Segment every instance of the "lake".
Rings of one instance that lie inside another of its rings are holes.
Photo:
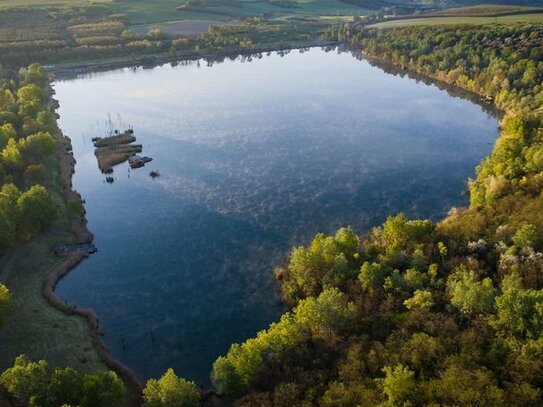
[[[160,376],[169,366],[185,377],[207,386],[213,361],[227,350],[231,342],[243,341],[279,318],[282,311],[272,269],[286,260],[291,246],[306,244],[317,231],[331,233],[341,226],[351,225],[361,233],[401,210],[411,217],[429,217],[435,220],[445,215],[451,207],[467,205],[466,182],[482,158],[489,154],[497,134],[497,119],[482,106],[411,78],[392,75],[350,54],[316,48],[233,59],[211,65],[202,60],[150,68],[126,68],[56,80],[54,86],[60,105],[60,127],[72,141],[77,162],[73,185],[86,201],[88,224],[99,250],[58,284],[57,293],[61,299],[97,311],[109,351],[144,379]],[[108,183],[98,169],[91,138],[131,125],[144,153],[154,159],[143,168],[131,170],[126,163],[114,168],[114,183]],[[151,169],[161,172],[155,180],[148,175]]]

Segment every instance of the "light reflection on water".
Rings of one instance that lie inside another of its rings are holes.
[[[477,105],[411,79],[394,76],[349,55],[315,49],[307,52],[265,56],[252,62],[230,61],[209,67],[204,62],[143,69],[123,69],[56,81],[55,87],[60,104],[60,126],[72,140],[77,163],[74,185],[86,200],[87,218],[99,250],[58,285],[59,297],[97,311],[111,352],[144,378],[158,376],[168,367],[174,367],[178,373],[207,385],[212,362],[233,342],[246,339],[279,317],[281,310],[272,276],[273,266],[285,260],[291,245],[305,244],[316,231],[331,232],[343,225],[352,225],[362,232],[400,210],[412,217],[441,217],[452,206],[467,204],[461,193],[476,164],[487,154],[497,133],[496,120]],[[125,163],[115,168],[115,183],[107,185],[98,170],[90,138],[103,135],[107,118],[133,125],[138,142],[154,160],[143,169],[129,170]],[[153,181],[148,174],[154,168],[162,175]]]

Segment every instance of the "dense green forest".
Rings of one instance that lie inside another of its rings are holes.
[[[293,307],[280,321],[242,344],[237,344],[215,362],[211,378],[217,387],[234,398],[236,406],[426,406],[533,406],[542,404],[543,260],[542,176],[543,138],[542,116],[543,90],[543,32],[540,26],[430,27],[410,27],[387,30],[370,30],[354,23],[328,29],[327,36],[360,48],[374,57],[493,98],[497,106],[507,112],[501,124],[501,134],[492,153],[477,169],[477,178],[470,182],[470,208],[452,210],[449,216],[437,225],[425,220],[408,220],[400,213],[361,237],[349,228],[339,230],[335,236],[317,235],[308,247],[299,247],[292,250],[288,264],[276,270],[284,300]]]

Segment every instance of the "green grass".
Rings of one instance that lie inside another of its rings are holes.
[[[420,18],[414,18],[381,22],[376,24],[370,25],[367,27],[377,28],[381,29],[386,28],[410,26],[427,26],[450,25],[462,25],[466,24],[471,25],[483,25],[495,23],[503,24],[524,23],[532,23],[539,24],[543,23],[543,13],[539,14],[526,14],[512,15],[493,17],[442,17]]]
[[[33,359],[46,359],[51,365],[60,367],[69,366],[87,373],[99,370],[107,370],[93,347],[90,331],[86,320],[80,317],[67,315],[50,306],[42,296],[43,282],[50,270],[61,264],[62,260],[49,254],[51,245],[61,237],[58,232],[62,229],[57,230],[39,238],[28,244],[18,245],[0,264],[0,281],[11,290],[11,311],[5,324],[0,330],[0,372],[12,365],[15,357],[23,353]]]

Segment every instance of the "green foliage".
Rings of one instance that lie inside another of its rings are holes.
[[[416,290],[412,297],[404,301],[404,305],[405,305],[407,309],[419,309],[430,308],[434,305],[433,297],[431,292],[426,290]]]
[[[32,362],[26,356],[22,355],[16,358],[14,366],[3,372],[0,376],[0,385],[14,398],[21,403],[30,407],[57,407],[65,403],[85,407],[116,407],[123,398],[124,393],[122,381],[112,372],[101,372],[93,374],[82,374],[72,369],[51,369],[45,361]]]
[[[6,317],[9,310],[10,294],[10,293],[6,286],[0,284],[0,326],[2,325]]]
[[[388,401],[391,406],[402,406],[411,401],[416,391],[416,382],[414,376],[414,372],[410,371],[406,366],[398,365],[393,368],[388,366],[383,368],[386,377],[382,380],[383,392],[387,397]]]
[[[534,225],[530,224],[525,224],[518,229],[513,236],[512,239],[513,242],[516,246],[521,248],[527,246],[537,248],[540,246],[542,237],[540,232]]]
[[[148,381],[143,391],[144,406],[149,407],[199,407],[200,396],[194,383],[187,381],[182,378],[177,377],[173,369],[168,369],[164,375],[158,380],[152,379]]]
[[[387,266],[383,266],[377,263],[364,262],[360,270],[358,278],[363,288],[367,290],[376,289],[374,288],[382,287],[385,281],[385,278],[391,275],[393,270]]]
[[[378,258],[381,263],[394,268],[403,268],[408,265],[410,261],[409,256],[411,256],[411,262],[415,268],[424,267],[425,261],[421,249],[426,243],[430,242],[435,230],[435,226],[428,220],[408,220],[404,214],[401,213],[397,215],[388,217],[385,223],[380,227],[374,228],[370,239],[365,243],[366,249],[369,253],[378,252],[379,254]]]
[[[299,323],[308,328],[314,337],[330,339],[334,333],[337,333],[348,329],[353,322],[357,315],[357,311],[355,305],[347,301],[346,296],[336,288],[325,289],[318,297],[310,297],[300,302],[294,311],[296,319]]]
[[[496,296],[496,290],[490,278],[485,278],[480,282],[475,272],[467,269],[461,265],[454,273],[450,275],[447,281],[447,290],[451,297],[451,304],[461,311],[465,315],[487,314],[492,312],[494,307],[494,300]]]
[[[476,406],[493,406],[524,405],[518,404],[516,399],[513,404],[506,402],[504,390],[499,388],[496,380],[492,373],[485,369],[470,369],[456,365],[452,365],[443,372],[442,377],[429,382],[427,391],[432,394],[434,399],[439,401],[441,405]]]
[[[0,254],[2,254],[4,250],[8,248],[12,245],[15,240],[15,225],[13,220],[9,216],[6,212],[0,210]]]
[[[232,345],[227,355],[219,357],[214,363],[211,377],[214,384],[220,391],[232,394],[240,393],[248,388],[259,379],[264,364],[279,359],[303,343],[307,341],[309,333],[313,339],[321,339],[329,341],[349,329],[357,314],[354,304],[347,302],[346,296],[336,288],[325,289],[318,297],[312,297],[302,300],[292,312],[284,314],[279,322],[272,324],[268,330],[259,332],[257,336],[241,344]]]
[[[27,405],[38,406],[45,403],[49,378],[49,368],[47,362],[43,361],[35,362],[31,362],[26,356],[22,355],[16,358],[13,368],[8,369],[0,375],[0,383],[6,390],[10,394],[16,399]]]
[[[543,290],[524,289],[520,277],[516,274],[511,274],[503,279],[501,286],[502,293],[496,299],[496,315],[491,324],[503,335],[520,338],[539,338],[543,333]]]
[[[282,356],[306,340],[307,336],[307,331],[292,313],[286,313],[281,318],[280,322],[271,324],[267,331],[260,331],[256,338],[250,339],[242,344],[233,344],[226,356],[219,357],[214,363],[211,375],[212,382],[219,391],[231,394],[239,393],[245,390],[257,380],[265,360],[273,360]]]
[[[284,299],[291,303],[295,303],[302,298],[319,294],[326,287],[341,287],[346,280],[356,275],[359,264],[359,238],[351,228],[342,228],[333,236],[327,236],[318,233],[308,248],[298,247],[293,249],[290,258],[286,273],[283,277],[282,292]]]
[[[25,239],[29,239],[50,227],[55,221],[57,214],[57,206],[45,188],[39,185],[34,185],[26,192],[22,194],[17,200],[18,226],[18,232],[21,238]]]

